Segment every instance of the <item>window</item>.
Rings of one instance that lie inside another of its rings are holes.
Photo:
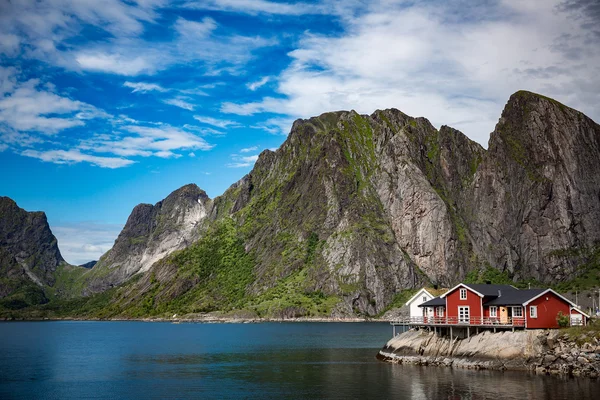
[[[537,306],[530,306],[530,317],[533,318],[537,318]]]
[[[458,322],[461,323],[468,323],[470,322],[470,318],[469,307],[467,306],[459,306],[458,309]]]
[[[497,317],[497,307],[495,306],[490,306],[489,311],[490,317]]]
[[[466,300],[467,298],[467,290],[463,288],[461,288],[460,291],[460,300]]]
[[[423,303],[427,301],[427,297],[425,296],[423,296],[422,299]]]
[[[513,307],[513,317],[523,317],[522,308],[523,307]]]
[[[437,308],[437,313],[439,317],[443,317],[444,315],[444,307],[440,307],[442,306],[438,307]]]

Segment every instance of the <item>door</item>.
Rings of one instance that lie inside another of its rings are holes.
[[[467,306],[459,306],[458,309],[458,322],[461,323],[466,323],[468,324],[470,322],[469,307]]]
[[[500,307],[500,322],[503,324],[507,324],[508,322],[508,311],[507,307]]]

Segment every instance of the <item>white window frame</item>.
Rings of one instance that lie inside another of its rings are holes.
[[[467,289],[463,288],[461,288],[460,291],[460,300],[466,300],[467,298]]]
[[[529,308],[530,314],[530,318],[536,318],[538,317],[537,310],[537,306],[530,306],[530,310]]]
[[[457,312],[458,318],[458,323],[464,323],[469,324],[470,322],[470,307],[468,306],[458,306],[458,314]],[[462,312],[464,317],[465,313],[467,317],[466,320],[464,319],[461,320],[461,309],[466,309],[466,313]]]
[[[498,310],[497,306],[490,306],[489,309],[489,314],[491,318],[497,318],[498,316]]]
[[[438,306],[437,309],[437,313],[439,317],[444,317],[444,307],[442,306]]]
[[[423,301],[422,302],[424,303],[428,301],[428,300],[427,296],[423,296],[422,299]]]
[[[523,311],[522,307],[518,306],[519,307],[512,307],[512,317],[515,318],[523,318]],[[515,311],[518,310],[519,310],[521,315],[515,315]]]

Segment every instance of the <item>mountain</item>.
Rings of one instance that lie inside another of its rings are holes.
[[[183,186],[155,205],[143,204],[136,206],[112,249],[90,270],[58,269],[54,292],[62,296],[91,295],[84,308],[69,308],[70,312],[101,317],[135,317],[216,312],[240,316],[294,317],[308,315],[377,315],[402,302],[407,290],[425,285],[449,287],[462,280],[499,279],[517,284],[600,286],[600,126],[581,113],[542,95],[521,91],[510,96],[486,150],[457,130],[443,125],[438,131],[426,118],[414,118],[394,109],[378,110],[369,116],[350,111],[333,112],[295,122],[287,139],[277,151],[262,151],[252,171],[212,201],[197,185]]]
[[[84,294],[100,292],[124,282],[135,274],[149,270],[153,263],[163,258],[174,251],[188,246],[199,238],[200,232],[199,226],[207,215],[207,211],[211,206],[211,202],[206,193],[194,184],[189,184],[173,192],[165,199],[154,205],[148,204],[140,204],[134,208],[112,249],[102,256],[85,277]]]
[[[46,302],[47,300],[43,290],[44,286],[52,286],[55,282],[55,273],[57,269],[64,261],[59,251],[57,241],[49,227],[46,216],[43,212],[28,212],[22,209],[11,199],[7,197],[0,197],[0,303],[9,308],[20,308],[28,305]]]

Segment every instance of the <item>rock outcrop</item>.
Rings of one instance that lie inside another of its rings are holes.
[[[558,330],[546,330],[508,331],[496,333],[488,331],[463,339],[451,339],[423,330],[410,330],[391,339],[377,355],[378,359],[394,363],[403,363],[473,369],[512,370],[527,370],[545,374],[565,374],[597,378],[600,373],[600,342],[595,338],[581,345],[567,335],[561,335]]]
[[[581,113],[544,96],[522,91],[511,96],[489,141],[489,148],[476,172],[468,199],[459,203],[468,221],[471,235],[476,239],[473,243],[477,256],[495,268],[508,271],[517,279],[533,278],[547,283],[560,281],[572,276],[600,244],[600,170],[600,126]]]
[[[45,298],[41,290],[44,286],[52,286],[55,281],[54,272],[64,261],[58,248],[57,240],[50,230],[46,216],[43,212],[28,212],[22,209],[11,199],[7,197],[0,197],[0,278],[0,299],[12,295],[16,292],[25,288],[30,292],[38,292],[32,296],[43,302]]]
[[[84,293],[100,292],[124,282],[135,274],[148,271],[153,264],[175,251],[187,247],[200,237],[200,226],[210,211],[212,203],[204,191],[194,184],[189,184],[171,193],[168,197],[154,205],[148,204],[141,204],[135,207],[130,215],[124,228],[119,235],[112,249],[102,256],[89,272],[84,277],[88,282],[84,289]]]

